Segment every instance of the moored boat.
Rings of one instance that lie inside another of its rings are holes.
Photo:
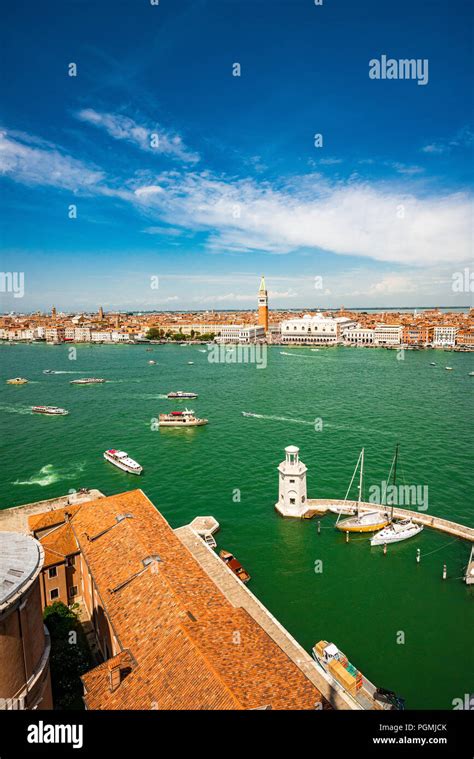
[[[335,526],[338,530],[349,532],[375,532],[386,526],[389,522],[388,515],[377,510],[362,510],[360,505],[362,495],[363,479],[364,457],[364,447],[360,455],[349,486],[344,502],[345,503],[360,463],[360,473],[358,489],[358,495],[355,515],[339,522],[340,515],[344,513],[341,509]]]
[[[124,471],[133,474],[140,475],[143,469],[143,467],[130,457],[126,452],[115,449],[108,449],[103,454],[104,458],[108,461]]]
[[[167,413],[159,414],[159,427],[175,427],[179,428],[201,426],[208,424],[208,420],[206,419],[194,417],[194,411],[186,408],[182,411],[174,411]]]
[[[70,381],[70,384],[79,385],[84,385],[101,384],[106,382],[106,380],[102,378],[80,378],[82,379],[78,379]]]
[[[23,385],[28,383],[28,380],[24,378],[21,377],[17,377],[12,379],[6,380],[7,384],[16,385]]]
[[[51,406],[44,406],[41,405],[37,406],[32,406],[32,413],[39,413],[47,415],[68,415],[69,411],[59,407]]]
[[[417,535],[423,530],[423,525],[414,523],[410,517],[396,522],[392,522],[373,536],[370,540],[371,546],[381,545],[398,542],[408,539]]]
[[[167,398],[170,399],[195,399],[199,396],[197,394],[192,392],[179,391],[176,391],[168,393]]]
[[[247,583],[251,579],[249,574],[242,566],[232,553],[224,550],[219,551],[219,556],[224,562],[231,570],[243,583]]]
[[[375,703],[385,704],[385,708],[394,709],[404,709],[404,701],[391,691],[376,687],[350,662],[345,654],[333,643],[321,640],[312,649],[313,658],[323,671],[327,674],[342,688],[366,708],[379,708]]]

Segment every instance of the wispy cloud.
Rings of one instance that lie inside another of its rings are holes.
[[[22,183],[30,185],[50,186],[73,191],[85,190],[96,191],[98,184],[104,180],[105,176],[103,172],[61,152],[57,147],[33,137],[24,134],[1,131],[0,136],[0,173]]]
[[[250,179],[234,180],[213,175],[209,172],[189,172],[185,174],[173,172],[156,177],[156,185],[163,191],[147,193],[144,186],[135,187],[135,194],[138,204],[167,222],[190,229],[208,231],[207,247],[216,252],[261,251],[284,254],[300,248],[321,249],[343,255],[354,255],[381,261],[420,265],[449,261],[465,261],[470,259],[470,234],[471,198],[466,192],[429,196],[400,191],[386,183],[369,183],[358,180],[332,182],[317,175],[307,175],[276,186]]]
[[[152,126],[139,124],[131,118],[120,114],[104,113],[89,108],[83,109],[76,113],[76,117],[81,121],[102,129],[114,139],[125,141],[147,152],[164,155],[176,160],[186,163],[194,164],[199,161],[199,155],[187,149],[180,135],[156,123]]]
[[[457,132],[455,136],[449,139],[438,140],[426,145],[422,148],[422,152],[430,154],[440,154],[449,153],[457,148],[466,148],[472,146],[474,143],[474,132],[469,127],[465,127]]]

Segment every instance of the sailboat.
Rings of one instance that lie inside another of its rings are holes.
[[[392,501],[390,520],[388,525],[374,535],[370,540],[371,546],[382,545],[389,543],[399,542],[415,536],[423,530],[423,526],[413,522],[411,518],[407,518],[396,522],[393,521],[394,513],[394,505]],[[391,469],[389,475],[388,482],[390,482],[390,476],[393,468],[393,486],[396,482],[396,474],[399,448],[399,444],[397,443],[395,454]]]
[[[378,511],[361,511],[360,505],[362,494],[363,479],[364,457],[364,448],[362,448],[344,501],[346,500],[360,463],[360,470],[358,490],[358,495],[355,516],[339,521],[341,514],[339,514],[335,527],[341,531],[354,532],[376,532],[389,524],[388,514]]]

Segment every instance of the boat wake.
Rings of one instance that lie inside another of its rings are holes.
[[[25,481],[17,480],[12,484],[26,486],[37,485],[41,487],[48,486],[62,480],[71,480],[75,479],[81,474],[85,467],[85,463],[78,463],[68,468],[56,469],[52,463],[44,466],[35,474]]]
[[[0,405],[0,412],[9,413],[15,413],[23,415],[32,415],[31,407],[19,407],[4,405]]]
[[[287,356],[303,358],[315,358],[317,357],[313,357],[306,354],[296,353],[284,352],[280,351],[280,355]],[[313,350],[320,350],[318,349],[310,349]]]
[[[266,415],[249,412],[242,412],[242,415],[246,417],[251,417],[271,421],[277,421],[314,426],[315,424],[315,420],[312,421],[295,418],[271,415]],[[355,431],[367,434],[373,434],[375,431],[350,425],[342,425],[323,421],[324,428],[347,431]],[[384,430],[377,430],[377,435],[384,435],[393,436],[397,433]]]

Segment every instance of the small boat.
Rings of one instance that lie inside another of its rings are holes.
[[[188,361],[188,363],[187,361],[188,365],[192,365],[195,363],[192,361]]]
[[[12,379],[6,380],[7,384],[16,385],[23,385],[28,383],[28,380],[24,378],[21,377],[17,377]]]
[[[148,363],[150,365],[156,365],[156,361],[152,360],[149,360]]]
[[[431,367],[432,366],[436,366],[436,363],[434,362],[430,362]]]
[[[389,524],[388,514],[379,511],[361,510],[360,505],[362,493],[364,460],[364,447],[360,455],[349,486],[344,502],[345,503],[360,462],[360,475],[358,489],[358,496],[355,515],[346,519],[339,521],[341,515],[343,511],[340,512],[335,526],[338,530],[349,532],[376,532]]]
[[[247,583],[250,579],[250,575],[248,573],[237,560],[234,555],[227,551],[223,550],[219,551],[219,556],[224,562],[234,573],[243,583]]]
[[[324,672],[331,677],[334,682],[367,708],[367,700],[375,709],[377,701],[386,704],[385,709],[404,709],[404,701],[396,696],[393,692],[375,686],[350,662],[345,654],[333,643],[321,640],[312,648],[312,657]],[[389,693],[393,695],[390,701],[385,695]]]
[[[70,384],[78,385],[82,385],[101,384],[106,382],[106,380],[101,378],[80,378],[82,379],[78,379],[70,381]]]
[[[385,544],[399,542],[408,539],[417,535],[423,530],[423,525],[416,524],[409,518],[394,522],[393,522],[374,535],[370,540],[371,546],[383,545]]]
[[[140,475],[143,469],[138,463],[128,456],[126,452],[114,449],[108,449],[103,454],[104,458],[108,461],[124,471],[133,474]]]
[[[172,392],[168,393],[167,398],[170,399],[195,399],[199,396],[195,393],[191,392],[179,391],[174,391],[176,392]]]
[[[415,536],[423,530],[423,526],[415,523],[411,518],[402,519],[398,521],[394,521],[394,505],[392,501],[391,512],[389,522],[387,526],[375,534],[370,540],[371,546],[383,545],[385,544],[399,542]],[[397,444],[394,457],[387,481],[389,483],[393,470],[393,487],[396,483],[397,466],[398,458],[399,444]]]
[[[208,424],[208,419],[195,418],[194,411],[186,408],[184,411],[174,411],[167,413],[159,414],[159,427],[176,427],[180,428],[189,427],[202,426]]]
[[[453,368],[454,367],[446,366],[445,369],[448,370],[452,370]]]
[[[43,369],[43,374],[52,374],[53,372],[52,370],[46,369],[44,371]]]
[[[470,372],[469,371],[468,376],[474,376],[474,371]]]
[[[59,407],[51,406],[32,406],[32,413],[39,413],[49,415],[68,415],[69,411]]]

